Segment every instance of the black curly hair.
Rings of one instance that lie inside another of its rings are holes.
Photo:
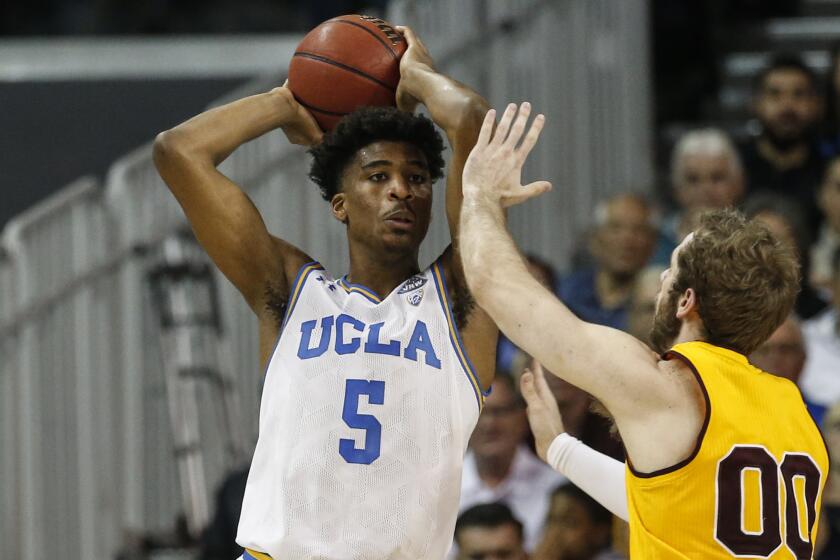
[[[442,177],[444,164],[442,153],[444,148],[442,138],[428,118],[399,110],[393,107],[363,107],[344,117],[331,132],[325,135],[322,142],[309,150],[313,158],[309,176],[319,187],[323,198],[328,201],[340,190],[341,175],[348,163],[361,148],[378,141],[394,141],[411,143],[423,152],[427,160],[430,177],[433,183]]]

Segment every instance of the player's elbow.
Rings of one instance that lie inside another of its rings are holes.
[[[481,96],[474,91],[468,90],[457,100],[457,107],[455,111],[457,118],[455,119],[456,127],[459,131],[466,131],[473,132],[477,134],[480,129],[487,111],[490,109],[489,103]]]
[[[177,132],[173,130],[168,130],[158,134],[155,139],[153,146],[153,160],[158,170],[163,171],[176,159],[179,153],[183,148],[183,143],[179,141]]]
[[[190,138],[181,131],[177,128],[158,133],[153,145],[153,161],[161,177],[169,184],[167,178],[197,164],[201,161],[193,148]]]
[[[450,92],[449,97],[440,105],[440,109],[434,112],[437,124],[443,129],[452,142],[469,142],[470,148],[475,140],[489,106],[486,100],[475,92],[466,88],[461,88]]]

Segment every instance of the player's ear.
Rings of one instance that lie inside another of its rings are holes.
[[[699,303],[696,294],[692,288],[688,288],[680,297],[678,301],[676,313],[677,318],[684,319],[692,312],[699,312]]]
[[[340,192],[334,195],[330,202],[332,213],[335,218],[342,223],[347,224],[347,212],[345,206],[346,197],[344,193]]]

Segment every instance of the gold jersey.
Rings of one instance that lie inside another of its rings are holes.
[[[702,388],[706,402],[706,417],[692,456],[672,467],[649,474],[636,473],[629,462],[626,475],[630,521],[630,553],[633,560],[673,559],[762,558],[811,559],[817,532],[822,493],[828,473],[828,454],[820,432],[807,411],[797,387],[790,381],[764,372],[751,365],[744,355],[703,342],[690,342],[677,345],[666,355],[666,359],[681,359],[691,368]]]

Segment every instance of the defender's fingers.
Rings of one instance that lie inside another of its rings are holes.
[[[531,110],[531,105],[527,102],[523,102],[519,108],[509,134],[505,142],[505,144],[511,147],[511,149],[515,149],[524,132],[527,125]]]
[[[537,390],[535,376],[530,370],[525,369],[520,377],[520,389],[523,396],[529,406],[534,402],[538,400],[539,396]]]
[[[489,143],[492,137],[495,124],[496,113],[495,109],[489,109],[486,114],[480,130],[478,138],[476,142],[476,146],[484,146]]]
[[[541,180],[543,181],[536,181],[522,187],[526,198],[530,198],[534,197],[539,196],[551,190],[552,184],[548,181]]]
[[[516,113],[516,105],[512,103],[507,105],[494,134],[492,142],[497,146],[501,146],[507,137],[511,124]]]
[[[518,188],[515,193],[506,195],[508,196],[503,201],[503,206],[508,207],[519,204],[527,200],[541,195],[552,189],[549,181],[538,181]]]
[[[522,143],[518,150],[520,161],[524,162],[527,157],[537,142],[545,123],[545,118],[543,114],[539,114],[535,118]]]

